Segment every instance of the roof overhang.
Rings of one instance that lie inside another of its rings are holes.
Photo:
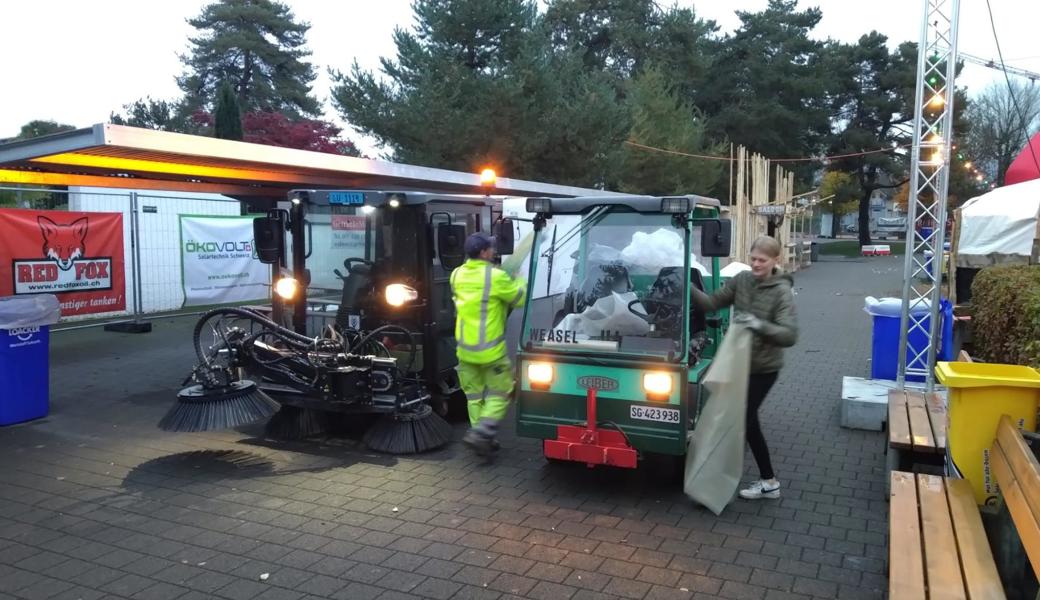
[[[238,197],[284,197],[293,188],[383,189],[416,190],[476,194],[565,197],[612,194],[598,190],[499,177],[492,189],[482,186],[479,174],[416,166],[324,153],[108,124],[99,124],[92,127],[28,140],[0,144],[0,184],[28,184],[62,186],[90,186],[218,193]]]
[[[581,214],[592,208],[608,205],[623,206],[632,211],[639,213],[660,214],[664,213],[662,202],[666,199],[686,199],[691,210],[698,207],[711,208],[719,208],[720,202],[716,199],[694,195],[674,196],[629,195],[619,194],[607,196],[600,192],[595,195],[587,196],[562,198],[551,201],[552,214]]]

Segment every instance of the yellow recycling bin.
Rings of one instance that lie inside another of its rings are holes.
[[[1026,366],[962,362],[939,362],[936,366],[937,379],[948,388],[948,419],[947,448],[948,458],[964,478],[972,485],[977,503],[981,505],[997,495],[997,485],[989,464],[989,454],[1001,415],[1006,414],[1023,430],[1036,431],[1038,409],[1040,405],[1040,372]]]

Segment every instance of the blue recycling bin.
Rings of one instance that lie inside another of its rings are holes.
[[[0,426],[15,424],[44,417],[49,413],[49,328],[45,325],[0,330]]]
[[[54,294],[33,294],[31,295],[0,297],[0,427],[47,416],[49,407],[49,325],[56,323],[60,320],[60,303]]]
[[[871,314],[873,321],[871,379],[897,380],[898,370],[900,331],[900,304],[889,306]],[[937,354],[937,361],[949,361],[953,359],[953,308],[950,302],[944,299],[940,302],[940,344]],[[927,346],[927,339],[925,334],[908,324],[910,331],[908,338],[908,346],[919,351]],[[916,360],[910,366],[914,368],[924,368],[925,360]],[[908,376],[907,381],[924,381],[921,376]],[[915,311],[918,316],[928,313],[928,309],[922,307],[919,312]],[[924,327],[930,330],[930,318],[925,318]]]

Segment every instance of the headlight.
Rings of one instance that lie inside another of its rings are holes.
[[[548,363],[533,362],[528,364],[528,379],[532,387],[539,388],[548,388],[552,382],[554,377],[554,370],[552,365]]]
[[[292,300],[299,294],[299,283],[296,279],[289,277],[282,277],[275,282],[274,289],[275,293],[284,300]]]
[[[390,306],[399,307],[408,302],[415,301],[418,297],[418,292],[413,288],[405,284],[395,283],[387,286],[385,290],[385,295],[386,301]]]
[[[647,395],[653,399],[666,398],[671,394],[672,388],[672,378],[671,374],[662,372],[649,372],[643,374],[643,388]]]

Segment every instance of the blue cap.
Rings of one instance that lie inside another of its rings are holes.
[[[464,247],[464,251],[469,258],[477,258],[480,253],[490,248],[494,247],[494,238],[486,233],[476,232],[467,237]]]

